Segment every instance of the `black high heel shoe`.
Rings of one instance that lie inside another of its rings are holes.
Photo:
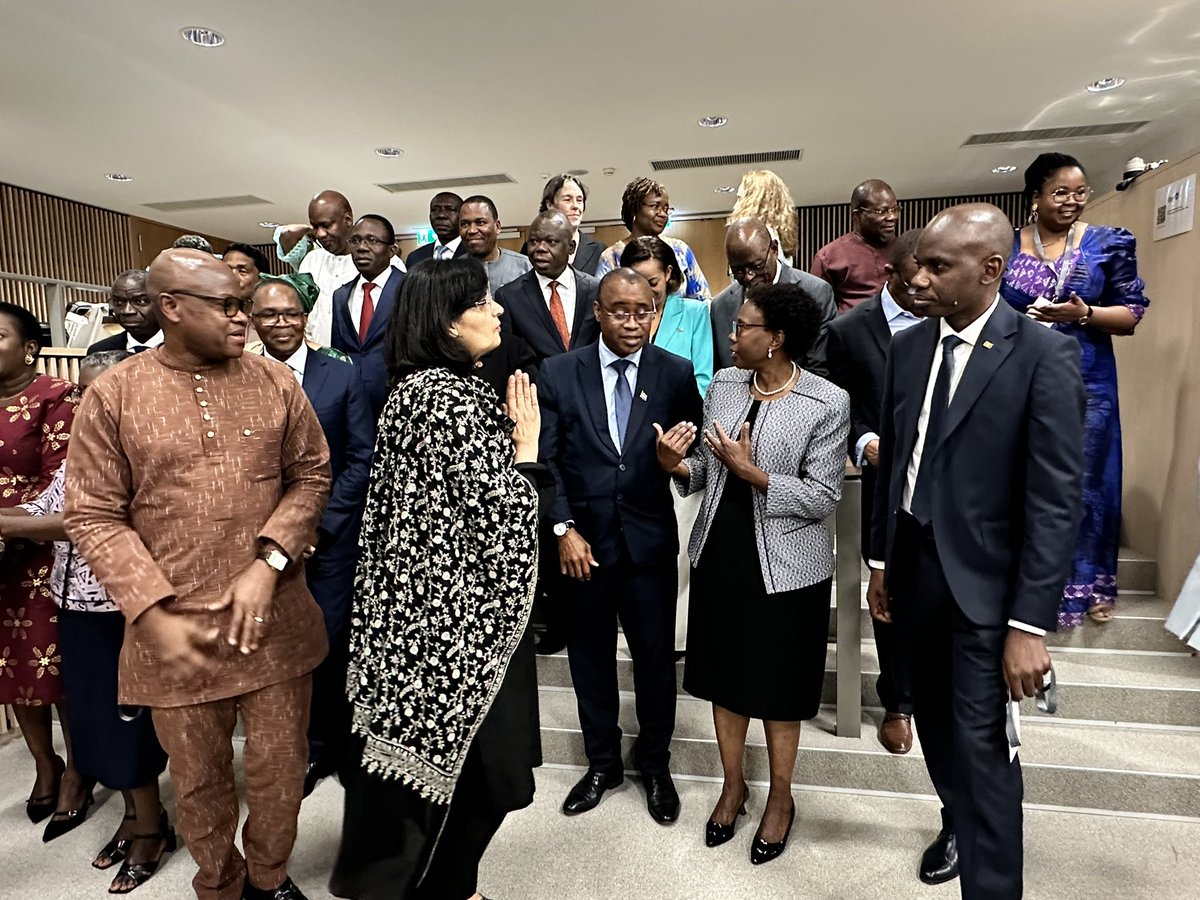
[[[780,855],[786,847],[795,816],[795,803],[793,798],[788,826],[783,839],[777,842],[766,842],[761,837],[761,826],[753,841],[750,855],[751,863],[755,865],[761,865],[774,859]]]
[[[59,790],[66,766],[62,758],[55,755],[55,762],[56,774],[52,793],[37,797],[32,797],[26,801],[26,809],[27,815],[31,822],[35,824],[40,823],[52,815],[57,804]]]
[[[86,819],[89,810],[94,803],[94,797],[93,793],[95,782],[91,781],[86,787],[85,799],[80,807],[61,813],[55,813],[47,824],[43,834],[43,842],[47,843],[60,837],[82,824]]]
[[[720,824],[711,819],[706,823],[705,832],[705,843],[708,848],[717,847],[731,840],[735,832],[736,818],[728,824]],[[747,812],[746,805],[749,795],[748,785],[743,783],[743,799],[737,812],[737,816],[744,816]]]
[[[131,842],[130,838],[119,838],[115,835],[99,852],[92,863],[93,867],[100,870],[105,870],[120,863],[127,857]],[[123,817],[123,821],[131,821],[136,819],[136,814],[128,814]],[[102,858],[108,860],[103,864],[99,864]]]
[[[153,860],[142,863],[131,863],[128,858],[123,863],[108,891],[111,894],[127,894],[138,888],[151,878],[157,871],[164,855],[177,849],[177,838],[167,819],[166,810],[161,814],[159,831],[151,834],[134,834],[131,841],[147,841],[154,840],[162,842],[162,847],[157,857]],[[117,889],[114,885],[126,879],[132,882],[132,886]]]

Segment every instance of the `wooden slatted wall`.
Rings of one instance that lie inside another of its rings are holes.
[[[849,203],[796,207],[799,218],[799,245],[796,261],[797,266],[807,269],[816,251],[827,243],[850,230],[851,226]],[[1016,226],[1024,223],[1023,201],[1019,192],[905,199],[900,200],[901,212],[897,228],[899,232],[913,228],[923,227],[936,214],[949,206],[970,202],[987,202],[999,206]]]

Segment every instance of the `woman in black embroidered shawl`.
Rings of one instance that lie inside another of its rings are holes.
[[[336,896],[367,900],[382,898],[480,899],[476,884],[479,860],[507,812],[528,806],[533,800],[533,766],[540,765],[535,660],[527,629],[536,575],[539,495],[553,494],[553,481],[536,461],[540,413],[527,375],[511,376],[503,413],[492,388],[471,374],[480,357],[499,346],[501,309],[491,298],[484,268],[466,257],[417,266],[403,284],[387,335],[393,387],[381,417],[362,531],[352,624],[348,693],[353,709],[352,751],[342,773],[346,794],[342,841],[330,888]]]

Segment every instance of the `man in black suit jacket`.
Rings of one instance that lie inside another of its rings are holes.
[[[868,556],[879,447],[880,411],[887,352],[894,335],[921,321],[911,310],[909,282],[916,270],[913,254],[921,230],[913,229],[898,237],[889,247],[888,279],[880,294],[854,307],[828,324],[826,346],[827,367],[830,379],[849,393],[851,401],[851,426],[848,442],[849,457],[861,468],[861,547],[864,561]],[[905,754],[912,748],[911,718],[912,706],[907,677],[891,623],[872,620],[880,670],[876,688],[885,711],[878,738],[890,753]]]
[[[915,721],[930,776],[943,804],[943,830],[921,859],[921,880],[934,883],[961,875],[963,897],[1014,900],[1022,896],[1022,778],[1006,733],[1011,701],[1034,696],[1051,666],[1043,635],[1054,628],[1081,515],[1080,453],[1085,403],[1077,341],[1016,313],[996,294],[1012,247],[1012,226],[1001,210],[988,204],[966,204],[939,213],[924,230],[916,249],[914,310],[931,318],[893,339],[885,377],[877,491],[872,519],[870,605],[873,616],[896,621],[910,659]]]
[[[464,200],[454,192],[440,192],[431,199],[429,209],[429,222],[436,236],[435,241],[419,246],[409,253],[405,261],[406,269],[411,270],[413,266],[428,259],[454,258],[466,255],[467,249],[463,243],[459,234],[459,211]]]
[[[112,285],[110,296],[110,310],[124,330],[92,344],[87,349],[88,354],[111,350],[121,350],[137,352],[161,345],[163,338],[155,308],[146,291],[146,269],[132,269],[118,275]]]
[[[606,791],[623,781],[615,651],[619,617],[636,669],[635,691],[639,730],[633,752],[645,786],[649,813],[659,823],[670,823],[678,817],[679,799],[669,773],[670,743],[674,727],[675,697],[674,635],[678,533],[668,476],[657,462],[655,424],[667,430],[680,422],[699,422],[703,409],[689,361],[647,343],[654,302],[649,283],[634,271],[622,268],[606,274],[593,308],[603,336],[597,344],[547,359],[538,380],[542,420],[540,458],[556,477],[557,497],[546,519],[554,525],[562,574],[574,579],[575,591],[569,599],[568,651],[589,769],[565,800],[563,811],[571,815],[593,809]]]
[[[538,214],[531,224],[527,241],[528,255],[533,269],[497,290],[494,298],[505,310],[501,320],[502,331],[520,336],[530,345],[539,361],[593,343],[598,339],[600,330],[592,311],[599,284],[598,280],[568,266],[568,260],[574,247],[570,223],[565,215],[555,208]]]
[[[376,420],[387,399],[389,380],[385,355],[385,337],[389,321],[405,277],[404,273],[389,265],[395,245],[395,232],[390,222],[382,216],[367,213],[356,222],[347,241],[359,277],[335,291],[333,301],[332,346],[350,357],[360,372],[371,406],[373,415]]]
[[[332,483],[330,497],[319,525],[316,551],[305,565],[308,586],[323,614],[330,648],[329,654],[314,672],[309,730],[310,752],[305,784],[306,797],[321,779],[334,771],[350,729],[350,711],[344,695],[349,644],[349,619],[358,554],[357,545],[376,433],[375,421],[357,367],[312,349],[305,341],[307,318],[301,298],[293,286],[284,279],[268,279],[255,288],[251,317],[263,345],[263,355],[288,366],[298,378],[316,413],[329,446]]]

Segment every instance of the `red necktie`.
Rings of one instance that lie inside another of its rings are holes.
[[[374,310],[374,305],[372,300],[371,293],[377,286],[372,282],[367,282],[363,284],[363,301],[360,315],[359,334],[359,339],[360,345],[365,343],[368,332],[373,318]]]
[[[549,312],[559,334],[564,350],[570,349],[570,333],[566,318],[565,309],[558,291],[559,284],[556,280],[550,282]]]

